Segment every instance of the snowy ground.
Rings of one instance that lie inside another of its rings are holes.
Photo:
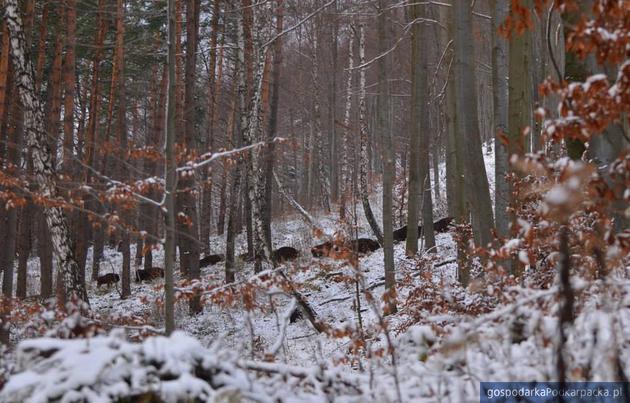
[[[304,283],[305,295],[323,321],[334,327],[350,324],[356,327],[355,294],[354,285],[336,281],[326,274],[333,272],[353,276],[352,268],[345,263],[327,258],[316,259],[311,257],[310,248],[321,241],[314,239],[309,228],[296,217],[284,222],[273,223],[274,246],[292,246],[301,251],[301,258],[290,265],[297,268],[293,280]],[[259,355],[275,343],[279,335],[278,320],[275,313],[254,313],[248,317],[241,308],[229,309],[210,304],[206,306],[203,314],[191,318],[187,314],[187,305],[183,303],[177,307],[177,327],[200,340],[203,345],[208,346],[220,337],[230,346],[251,354],[251,340],[255,339]],[[115,287],[97,289],[95,284],[88,285],[92,308],[104,316],[122,316],[127,315],[148,316],[156,327],[161,327],[161,316],[157,307],[152,304],[162,294],[161,279],[151,284],[132,283],[132,297],[122,301]],[[286,343],[283,353],[287,362],[300,365],[315,363],[317,358],[329,358],[340,352],[345,353],[344,341],[327,340],[323,342],[307,320],[300,320],[287,327]],[[383,249],[379,250],[360,259],[360,269],[368,287],[376,286],[371,290],[377,298],[384,291],[383,280]],[[395,245],[395,258],[398,276],[412,275],[415,270],[414,261],[404,257],[404,242]],[[437,234],[439,262],[453,260],[455,251],[451,234]],[[224,276],[224,262],[202,269],[202,277],[211,283],[222,284]],[[439,267],[434,274],[436,282],[452,283],[455,278],[455,267],[453,263]],[[105,254],[106,263],[102,266],[104,271],[109,272],[109,267],[120,268],[122,257],[120,253],[108,249]],[[242,280],[253,274],[252,263],[240,263],[240,270],[237,274],[237,281]],[[280,314],[291,305],[288,297],[275,296],[274,300]],[[330,235],[333,231],[336,223],[330,217],[320,217],[319,221]],[[214,237],[211,241],[214,253],[221,253],[223,238]],[[159,249],[154,255],[154,266],[161,266],[164,256]],[[372,323],[375,318],[367,308],[363,314],[365,322]],[[370,237],[370,232],[366,227],[362,227],[358,236]],[[32,270],[38,270],[34,259]],[[240,235],[241,249],[245,242]],[[367,306],[364,300],[361,305]]]

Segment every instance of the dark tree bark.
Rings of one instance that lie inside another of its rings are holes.
[[[453,7],[455,31],[454,45],[455,53],[455,85],[457,116],[457,135],[462,144],[466,144],[463,149],[465,171],[464,176],[467,198],[470,204],[473,217],[473,227],[476,239],[480,245],[485,246],[492,240],[491,229],[493,225],[493,215],[488,183],[483,157],[479,129],[475,73],[475,64],[472,27],[472,10],[468,2],[455,2]]]
[[[382,139],[383,188],[383,214],[383,238],[384,260],[385,286],[388,291],[395,291],[396,286],[393,247],[393,183],[395,178],[394,165],[394,156],[391,130],[387,119],[390,103],[389,83],[387,81],[388,62],[387,57],[382,57],[377,61],[378,81],[377,112],[377,131]],[[384,0],[379,0],[379,14],[377,24],[378,37],[377,41],[379,54],[384,54],[389,48],[389,40],[386,28],[387,11]],[[395,299],[388,300],[388,313],[394,313],[396,309]]]
[[[431,183],[429,175],[429,114],[427,98],[428,90],[428,30],[425,22],[415,22],[411,39],[412,67],[412,91],[410,148],[408,200],[406,252],[409,257],[416,254],[418,250],[418,237],[422,234],[418,234],[418,212],[422,211],[424,237],[425,241],[424,248],[434,251],[435,241],[432,223],[433,223],[431,188]],[[411,11],[412,20],[418,19],[422,20],[426,18],[425,5],[413,5]]]
[[[210,44],[211,46],[208,70],[209,79],[208,82],[208,127],[206,141],[209,151],[214,151],[215,147],[215,140],[214,136],[217,104],[220,95],[221,83],[221,74],[223,66],[223,59],[219,57],[219,73],[215,76],[218,48],[217,50],[220,9],[220,0],[215,0],[213,6],[211,26],[211,33]],[[201,201],[200,241],[205,255],[210,254],[210,250],[209,239],[213,214],[212,201],[213,183],[212,170],[208,169],[203,175],[203,180]],[[222,47],[220,52],[223,53]]]
[[[272,141],[276,134],[278,123],[278,115],[280,92],[280,72],[282,64],[282,40],[280,36],[274,44],[273,62],[271,80],[271,95],[269,117],[269,124],[267,132],[267,142],[264,152],[264,188],[265,186],[264,200],[262,204],[263,212],[262,216],[264,229],[265,242],[272,246],[272,235],[271,230],[272,212],[273,208],[272,203],[273,177],[274,145]],[[283,29],[283,0],[276,0],[277,7],[276,12],[276,34],[280,34]]]
[[[17,246],[18,263],[16,293],[16,297],[23,299],[27,297],[28,260],[32,246],[32,217],[33,211],[32,200],[28,200],[27,204],[23,206],[20,212]]]
[[[175,143],[176,115],[176,93],[175,89],[176,71],[176,26],[175,0],[167,0],[168,38],[168,57],[167,61],[168,77],[168,89],[166,115],[165,151],[165,218],[165,230],[166,234],[164,246],[165,252],[165,284],[164,299],[165,331],[168,336],[175,330],[174,307],[174,272],[176,243],[175,234],[175,209],[176,173]]]
[[[199,225],[197,213],[197,206],[195,195],[191,190],[194,186],[194,175],[180,175],[178,182],[177,208],[178,214],[184,214],[189,222],[183,222],[178,219],[177,227],[181,269],[188,279],[199,279],[200,275],[199,262],[200,253],[199,234]],[[187,0],[186,19],[187,23],[186,40],[185,85],[184,116],[185,125],[183,136],[183,144],[189,152],[197,148],[195,136],[195,99],[194,95],[196,75],[196,58],[198,38],[200,11],[200,0]],[[190,302],[190,314],[200,313],[202,307],[198,298],[193,298]]]

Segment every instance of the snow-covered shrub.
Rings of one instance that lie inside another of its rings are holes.
[[[17,352],[17,374],[12,376],[0,394],[0,400],[7,402],[85,401],[94,402],[104,402],[153,396],[167,402],[184,401],[228,401],[227,396],[236,397],[247,391],[255,391],[254,385],[250,384],[244,371],[234,367],[234,354],[203,348],[197,340],[178,332],[169,337],[152,337],[139,344],[126,342],[123,332],[116,331],[107,336],[99,336],[88,339],[68,340],[45,338],[27,340],[20,343]]]

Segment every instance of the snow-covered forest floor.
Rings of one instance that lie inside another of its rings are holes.
[[[29,395],[33,402],[65,397],[65,401],[110,401],[125,396],[139,396],[155,390],[168,402],[186,397],[209,401],[333,401],[352,402],[375,401],[461,402],[479,400],[479,381],[542,381],[555,379],[558,338],[558,290],[554,278],[543,287],[506,286],[462,289],[456,281],[456,248],[453,232],[437,234],[437,252],[407,259],[404,242],[395,245],[398,313],[383,316],[384,271],[382,249],[359,259],[358,275],[347,261],[311,257],[310,248],[320,242],[297,214],[288,214],[273,223],[274,247],[291,246],[301,251],[300,259],[282,266],[323,322],[334,329],[326,334],[318,333],[306,319],[289,320],[296,302],[278,286],[259,274],[253,282],[253,264],[240,262],[236,285],[251,283],[257,286],[253,301],[238,293],[216,298],[216,290],[223,290],[224,262],[202,269],[202,285],[207,291],[203,314],[190,317],[185,299],[176,306],[177,333],[167,339],[161,336],[144,338],[161,332],[162,279],[149,283],[132,283],[132,296],[122,301],[115,287],[97,289],[95,282],[88,285],[91,308],[100,324],[134,322],[87,340],[30,339],[18,345],[17,351],[5,351],[0,369],[9,380],[0,394],[1,401],[22,401]],[[565,329],[568,372],[572,380],[615,380],[630,370],[630,282],[627,278],[628,264],[626,256],[622,268],[597,281],[574,275],[572,284],[579,298],[573,325]],[[34,334],[34,327],[50,326],[49,335],[58,335],[51,311],[43,310],[31,324],[15,324],[11,334],[16,343]],[[114,249],[106,249],[102,271],[119,273],[123,257]],[[343,227],[335,215],[314,215],[328,236]],[[29,260],[30,295],[38,290],[38,259]],[[372,237],[359,204],[357,208],[358,237]],[[225,237],[212,237],[212,254],[224,252]],[[161,249],[154,252],[154,266],[164,267]],[[380,217],[380,194],[376,190],[371,200]],[[237,255],[245,250],[245,234],[237,238]],[[486,157],[490,179],[494,178],[491,152]],[[91,267],[91,249],[87,258]]]

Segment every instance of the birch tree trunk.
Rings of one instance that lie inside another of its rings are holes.
[[[35,91],[34,72],[33,66],[26,49],[26,44],[17,0],[5,0],[5,17],[9,27],[12,55],[20,98],[25,109],[25,125],[27,144],[32,152],[35,179],[43,196],[49,199],[54,199],[57,195],[55,179],[56,174],[49,148],[45,140],[44,125],[44,116],[41,102]],[[80,278],[78,265],[70,245],[70,239],[67,224],[61,208],[49,206],[45,208],[45,214],[50,233],[53,246],[62,275],[64,292],[63,299],[74,296],[87,303],[89,302],[85,287]]]
[[[366,118],[367,107],[366,104],[366,67],[360,67],[359,117],[360,123],[360,154],[359,159],[360,182],[359,191],[364,213],[371,228],[379,243],[383,246],[384,238],[371,208],[369,200],[368,181],[368,165],[369,161],[368,154],[368,126]],[[362,22],[359,26],[359,62],[360,66],[365,65],[365,28]]]
[[[254,148],[249,154],[247,191],[249,200],[251,204],[251,216],[252,222],[255,265],[255,272],[262,271],[262,261],[272,258],[271,246],[265,241],[261,205],[261,201],[264,197],[264,187],[261,166],[260,150]],[[251,144],[261,139],[261,114],[263,78],[267,48],[262,48],[260,39],[256,37],[257,49],[256,67],[254,72],[252,98],[250,104],[248,114],[241,113],[241,129],[246,143]],[[239,63],[245,64],[245,40],[243,16],[240,16],[238,32],[239,54]],[[263,30],[261,24],[263,19],[258,15],[259,10],[252,9],[255,31],[259,35]],[[240,72],[239,82],[244,81],[245,77]],[[244,97],[244,91],[239,90],[239,97]],[[245,104],[243,98],[241,104]]]
[[[348,160],[349,154],[349,145],[352,134],[351,127],[352,91],[354,68],[354,38],[355,36],[354,27],[351,27],[352,32],[348,44],[348,65],[346,87],[346,92],[344,113],[342,147],[340,155],[340,165],[341,177],[339,183],[340,207],[340,218],[345,218],[346,202],[346,198],[348,197],[350,180],[350,169]]]

